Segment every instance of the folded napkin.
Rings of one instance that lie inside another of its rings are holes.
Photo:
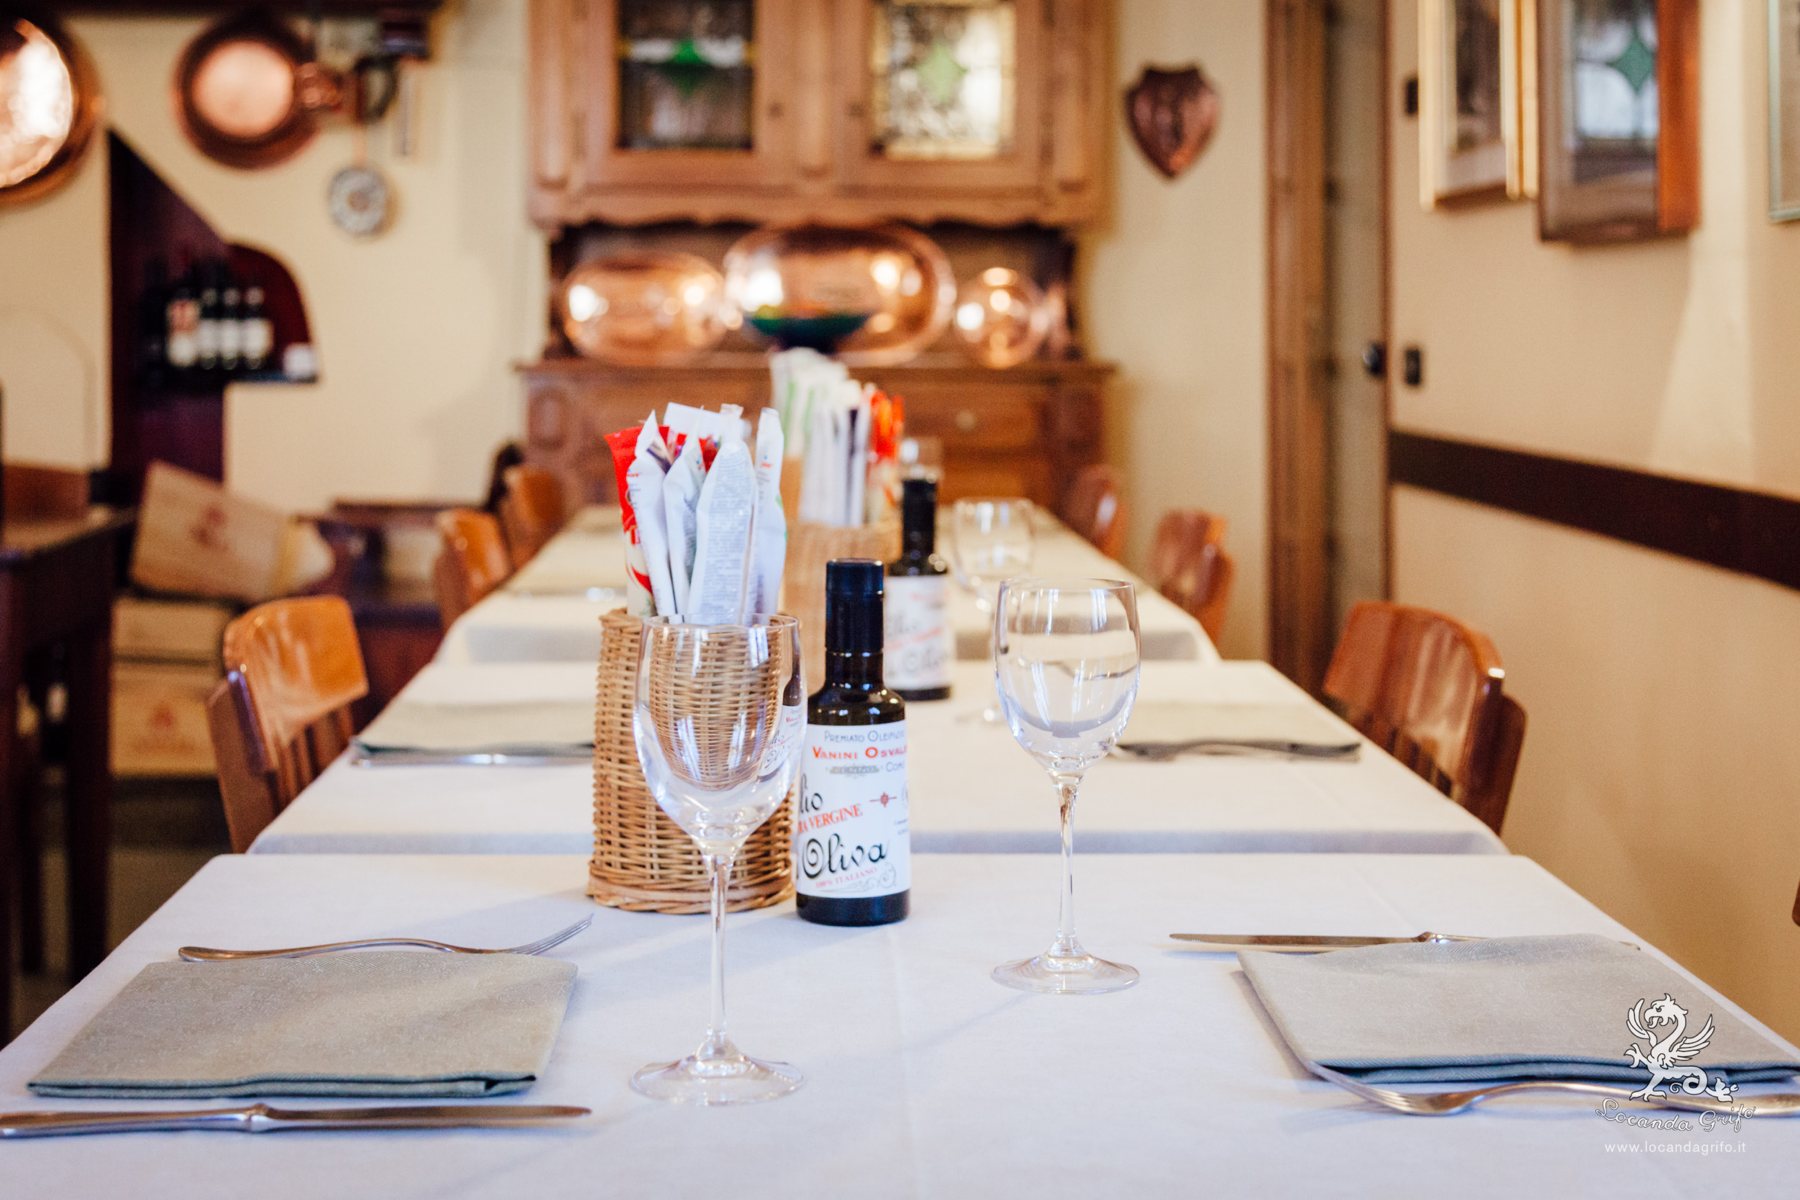
[[[461,955],[411,951],[367,951],[306,958],[213,963],[159,963],[148,966],[72,1040],[29,1086],[37,1095],[142,1099],[269,1095],[476,1097],[523,1091],[540,1076],[557,1036],[577,969],[570,962],[517,955]]]
[[[354,739],[358,750],[372,757],[387,753],[566,755],[591,751],[594,735],[594,704],[592,699],[491,703],[439,704],[401,698],[386,708]]]
[[[1775,1079],[1800,1071],[1800,1059],[1734,1017],[1714,996],[1645,952],[1594,934],[1506,938],[1446,944],[1401,944],[1306,955],[1246,952],[1239,955],[1243,970],[1295,1056],[1368,1082],[1484,1081],[1517,1078],[1572,1078],[1642,1085],[1650,1074],[1625,1056],[1634,1041],[1647,1053],[1652,1046],[1628,1028],[1628,1016],[1641,999],[1647,1007],[1668,996],[1686,1012],[1684,1035],[1697,1035],[1710,1017],[1715,1027],[1709,1044],[1686,1063],[1725,1073],[1732,1084]],[[1647,1026],[1658,1042],[1676,1030],[1672,1022]]]
[[[1159,746],[1205,739],[1349,750],[1359,745],[1359,739],[1322,709],[1307,703],[1237,703],[1151,702],[1136,706],[1120,746],[1129,747]]]

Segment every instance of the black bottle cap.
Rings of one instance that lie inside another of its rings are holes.
[[[902,484],[902,509],[903,529],[909,543],[920,540],[928,552],[934,543],[937,502],[937,481],[928,477],[917,476],[906,478]]]
[[[828,653],[868,654],[881,652],[884,638],[883,613],[884,565],[873,559],[836,559],[828,562],[826,573],[826,617],[825,648]]]

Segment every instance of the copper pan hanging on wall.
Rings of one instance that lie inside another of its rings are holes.
[[[333,88],[322,88],[307,45],[284,21],[259,11],[249,11],[213,24],[189,43],[177,67],[174,100],[181,127],[192,144],[209,157],[228,166],[251,169],[275,165],[298,153],[316,133],[315,111],[333,101]]]
[[[1218,94],[1195,63],[1173,69],[1145,66],[1138,80],[1125,93],[1127,120],[1136,144],[1153,166],[1167,178],[1174,179],[1188,169],[1205,149],[1217,126],[1220,106]]]

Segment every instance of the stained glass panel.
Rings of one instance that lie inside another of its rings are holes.
[[[622,0],[618,8],[619,110],[619,145],[627,149],[753,149],[754,0]]]
[[[892,159],[991,159],[1011,151],[1015,120],[1016,10],[1013,0],[879,0],[874,4],[871,66],[873,80],[872,139],[876,151]]]

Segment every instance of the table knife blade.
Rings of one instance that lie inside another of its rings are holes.
[[[311,1130],[397,1129],[510,1126],[567,1120],[591,1115],[588,1108],[569,1106],[486,1105],[384,1106],[379,1107],[283,1109],[257,1104],[243,1107],[176,1111],[91,1111],[77,1110],[0,1113],[0,1138],[148,1131],[201,1130],[253,1133]]]
[[[1175,933],[1169,936],[1194,948],[1212,952],[1234,952],[1245,949],[1283,953],[1317,953],[1331,950],[1395,944],[1463,942],[1481,939],[1463,935],[1450,935],[1427,932],[1412,936],[1312,935],[1271,934],[1245,935],[1223,934]]]

